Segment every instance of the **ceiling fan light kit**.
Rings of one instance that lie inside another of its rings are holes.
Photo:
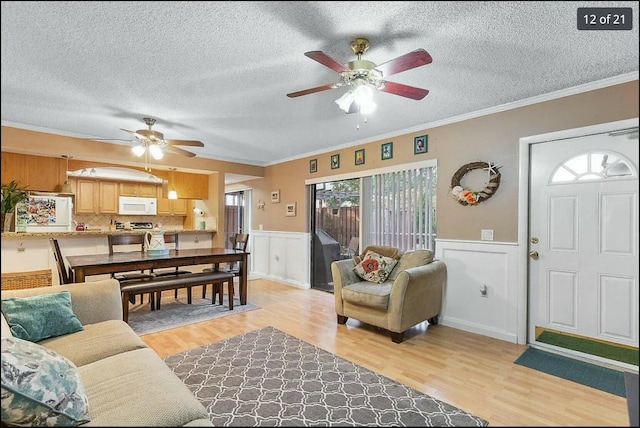
[[[132,151],[136,156],[140,157],[149,153],[154,159],[159,160],[164,157],[164,152],[167,151],[195,158],[196,154],[178,147],[177,146],[205,147],[201,141],[193,140],[175,140],[165,139],[163,133],[153,130],[152,127],[156,121],[154,118],[146,117],[142,119],[149,128],[133,131],[121,128],[121,130],[130,134],[135,137],[137,144],[132,147]]]
[[[351,42],[350,46],[357,59],[346,64],[346,66],[341,64],[321,51],[315,51],[305,52],[306,56],[337,72],[340,80],[336,82],[321,86],[287,94],[288,97],[292,98],[346,86],[351,89],[335,101],[341,109],[347,113],[369,114],[377,106],[373,100],[373,90],[397,95],[416,100],[421,100],[428,94],[428,90],[384,80],[385,75],[389,76],[431,63],[433,58],[423,49],[416,50],[379,65],[367,60],[362,60],[362,55],[370,46],[369,40],[365,38],[356,38]]]
[[[66,159],[65,181],[62,186],[60,192],[64,194],[71,194],[73,193],[73,189],[70,183],[69,178],[69,159],[73,158],[73,156],[67,155],[62,155],[60,156]]]
[[[171,181],[172,187],[170,191],[168,193],[168,199],[174,200],[178,199],[178,196],[174,186],[175,186],[175,172],[176,168],[174,167],[170,167],[172,168],[168,168],[172,171],[172,176]]]
[[[368,114],[373,112],[377,105],[373,100],[373,90],[363,82],[362,82],[344,94],[338,99],[335,101],[338,105],[345,113],[349,113],[352,111],[353,103],[355,103],[359,113],[364,114]]]

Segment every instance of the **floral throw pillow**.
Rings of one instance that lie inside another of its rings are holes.
[[[77,426],[90,421],[88,399],[77,368],[70,360],[51,350],[32,342],[13,337],[1,339],[1,418],[3,426]]]
[[[354,267],[354,270],[357,275],[363,279],[375,283],[381,283],[385,281],[397,263],[397,260],[393,258],[384,256],[372,251],[369,251],[361,262]]]

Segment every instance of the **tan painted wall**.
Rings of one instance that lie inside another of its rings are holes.
[[[306,232],[306,216],[302,215],[306,198],[304,180],[347,173],[428,159],[438,159],[437,225],[439,239],[480,240],[480,229],[494,229],[494,241],[507,242],[518,242],[517,212],[519,175],[519,139],[527,136],[638,117],[639,113],[638,80],[631,82],[456,123],[336,151],[313,157],[318,159],[318,173],[309,174],[309,157],[265,168],[265,179],[249,183],[255,190],[253,228],[257,229],[259,224],[263,224],[265,230]],[[462,206],[450,195],[451,176],[463,165],[474,161],[490,161],[500,166],[501,182],[498,192],[490,199],[476,206]],[[282,202],[297,202],[299,215],[295,218],[285,217],[283,204],[269,204],[269,191],[280,189]],[[414,137],[428,134],[428,153],[414,156],[413,145]],[[393,141],[393,160],[380,160],[381,144]],[[354,166],[355,150],[365,148],[365,165]],[[330,170],[330,155],[340,153],[341,168]],[[256,210],[258,198],[266,202],[264,211]],[[369,120],[383,120],[372,116]]]

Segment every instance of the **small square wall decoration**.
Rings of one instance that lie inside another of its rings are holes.
[[[288,203],[286,207],[286,216],[296,216],[296,203],[294,202],[292,203]]]
[[[331,156],[331,169],[336,169],[340,167],[340,156],[339,154],[335,154]]]
[[[389,143],[382,144],[381,149],[381,160],[393,159],[393,142],[389,142]]]
[[[428,149],[428,138],[427,134],[422,136],[416,137],[414,139],[414,154],[416,154],[427,153]]]
[[[355,165],[361,165],[365,163],[365,149],[355,150]]]
[[[317,172],[317,167],[318,167],[317,163],[317,159],[313,159],[309,161],[309,171],[310,173],[314,173]]]

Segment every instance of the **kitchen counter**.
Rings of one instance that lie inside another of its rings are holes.
[[[97,229],[91,229],[84,231],[76,231],[62,232],[58,231],[54,232],[23,232],[19,233],[15,232],[1,232],[1,239],[22,239],[26,237],[63,237],[86,236],[106,236],[110,234],[143,234],[151,230],[147,229],[127,230],[121,230],[113,231]],[[213,229],[161,229],[167,233],[175,232],[184,233],[217,233],[217,230]]]
[[[6,232],[1,234],[1,272],[6,273],[51,270],[54,285],[59,284],[56,261],[53,256],[50,241],[51,237],[57,239],[59,243],[64,257],[69,256],[109,253],[107,235],[130,234],[138,234],[142,237],[149,229],[126,230],[111,232],[96,227],[87,231],[52,231],[48,232],[36,231],[22,233]],[[177,226],[163,228],[164,233],[177,232],[180,236],[180,249],[187,249],[212,248],[214,239],[217,235],[216,229],[181,229]],[[102,276],[96,276],[99,280]]]

